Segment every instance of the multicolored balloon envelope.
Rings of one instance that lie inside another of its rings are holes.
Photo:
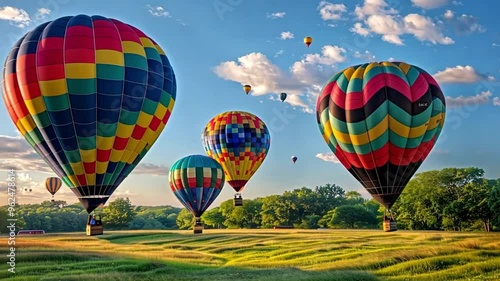
[[[205,150],[208,155],[220,163],[224,170],[227,183],[232,186],[236,192],[241,192],[250,179],[262,164],[270,148],[270,135],[266,125],[261,119],[251,113],[240,111],[229,111],[220,114],[211,119],[204,130],[202,137]]]
[[[53,198],[62,185],[62,182],[60,178],[56,177],[50,177],[45,180],[45,184],[46,188],[52,196]]]
[[[40,25],[25,35],[14,45],[5,62],[3,72],[3,98],[10,116],[18,129],[29,143],[79,199],[89,213],[101,204],[106,202],[114,191],[145,155],[162,132],[171,114],[176,96],[176,79],[172,68],[164,52],[157,43],[135,27],[114,19],[98,16],[77,15],[63,17]]]
[[[401,62],[376,62],[348,67],[333,76],[323,89],[317,103],[317,122],[324,139],[339,160],[379,203],[389,210],[395,202],[411,178],[429,154],[440,134],[445,121],[445,98],[438,84],[430,74],[416,66]]]
[[[220,193],[225,183],[225,177],[224,172],[220,164],[212,158],[202,155],[190,155],[176,161],[170,169],[169,176],[169,183],[171,188],[175,195],[179,200],[188,210],[192,212],[196,219],[198,220],[204,212],[212,203]]]

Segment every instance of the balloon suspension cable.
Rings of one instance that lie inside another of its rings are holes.
[[[394,219],[392,211],[387,209],[387,207],[384,211],[384,221],[387,220],[395,221],[394,220]],[[389,213],[389,216],[387,216],[387,213]]]
[[[199,217],[195,217],[195,224],[193,225],[197,226],[201,226],[202,225],[201,220],[201,218]]]

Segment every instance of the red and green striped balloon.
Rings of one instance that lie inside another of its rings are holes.
[[[5,61],[2,76],[2,95],[9,115],[17,128],[26,140],[79,199],[89,213],[109,199],[112,194],[144,157],[163,131],[171,115],[176,99],[176,78],[172,67],[163,49],[151,38],[135,27],[115,19],[100,16],[77,15],[62,17],[42,24],[25,34],[12,48]]]
[[[195,217],[199,218],[218,196],[223,188],[225,181],[224,171],[221,165],[215,160],[207,156],[201,155],[190,155],[180,159],[171,166],[169,174],[169,183],[174,194],[178,199],[188,210],[192,212]]]
[[[389,210],[393,205],[411,178],[429,154],[440,134],[445,121],[445,99],[439,85],[431,75],[419,67],[401,62],[374,62],[350,67],[335,74],[326,84],[317,102],[317,122],[324,139],[338,159],[378,202]]]

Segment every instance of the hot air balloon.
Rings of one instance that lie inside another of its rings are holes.
[[[249,85],[244,85],[243,88],[246,94],[248,94],[251,90],[251,86]]]
[[[114,19],[97,16],[78,15],[62,17],[42,24],[26,34],[14,45],[5,61],[2,78],[3,99],[12,120],[25,139],[74,193],[89,213],[101,204],[106,202],[114,191],[146,154],[163,130],[171,114],[176,96],[176,79],[172,68],[164,52],[157,43],[135,27]]]
[[[296,162],[298,158],[296,156],[292,156],[291,159],[294,164]]]
[[[234,206],[242,206],[242,198],[240,193],[251,178],[262,164],[269,150],[270,144],[270,135],[266,125],[260,118],[250,113],[242,111],[226,111],[212,118],[205,127],[202,137],[205,151],[211,157],[220,163],[224,170],[227,183],[237,192],[234,199]]]
[[[54,201],[54,196],[60,188],[62,186],[62,182],[60,178],[56,177],[50,177],[45,180],[45,184],[46,188],[52,196],[52,201]]]
[[[220,193],[225,183],[225,176],[222,167],[218,162],[211,158],[203,155],[190,155],[176,161],[170,169],[169,176],[169,183],[172,190],[181,203],[193,214],[195,218],[194,233],[202,233],[203,227],[201,223],[201,216],[217,197]]]
[[[312,38],[310,37],[305,37],[304,40],[305,45],[308,47],[310,46],[312,42]]]
[[[396,231],[397,227],[390,210],[411,178],[429,154],[440,134],[445,121],[445,99],[439,85],[431,75],[419,67],[401,62],[374,62],[345,68],[329,79],[318,99],[316,110],[318,124],[324,139],[337,158],[379,203],[385,207],[389,215],[384,222],[384,231]]]
[[[280,95],[280,99],[283,103],[285,101],[287,97],[287,93],[281,93]]]

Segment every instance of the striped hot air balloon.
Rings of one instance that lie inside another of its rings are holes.
[[[176,79],[172,68],[162,48],[152,39],[136,28],[121,21],[100,16],[77,15],[63,17],[42,24],[22,37],[12,48],[4,64],[2,88],[4,102],[12,120],[25,139],[74,193],[89,213],[101,204],[106,202],[114,191],[143,158],[162,132],[172,112],[176,96]]]
[[[411,178],[429,154],[441,132],[445,118],[445,99],[439,85],[431,75],[419,67],[401,62],[373,62],[347,68],[337,73],[327,82],[317,102],[317,122],[324,139],[337,158],[347,169],[366,189],[373,197],[389,211]]]
[[[225,183],[225,177],[224,172],[220,164],[210,157],[202,155],[190,155],[180,159],[173,164],[169,172],[169,183],[174,194],[178,199],[195,217],[194,233],[202,233],[201,216],[217,197],[220,193]]]
[[[260,118],[250,113],[242,111],[228,111],[220,114],[212,118],[206,126],[202,135],[204,147],[206,154],[219,162],[223,168],[226,176],[227,183],[232,186],[237,193],[235,196],[235,206],[241,206],[242,200],[240,192],[242,191],[247,183],[261,165],[266,157],[270,147],[270,135],[266,125]]]
[[[50,177],[45,180],[45,184],[46,188],[52,196],[52,198],[54,198],[54,196],[61,187],[62,186],[62,182],[60,178],[56,177]],[[53,199],[51,200],[54,201]]]

